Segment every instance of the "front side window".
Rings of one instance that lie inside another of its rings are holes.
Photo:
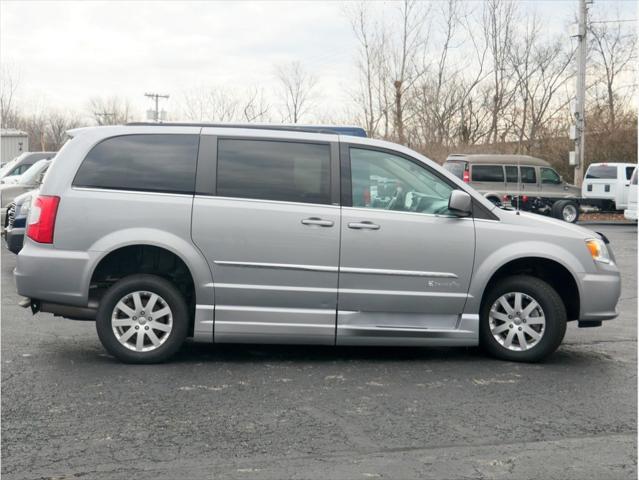
[[[537,183],[536,176],[535,168],[533,167],[520,167],[521,181],[523,183],[527,183],[532,184]]]
[[[629,180],[631,179],[634,171],[636,167],[632,166],[633,167],[626,167],[626,179]]]
[[[635,168],[631,180],[631,184],[633,185],[637,185],[638,183],[638,176],[639,168]]]
[[[554,169],[550,168],[546,168],[542,167],[540,172],[542,184],[561,184],[561,180],[559,175]]]
[[[199,135],[167,134],[142,134],[140,135],[128,135],[109,138],[96,145],[87,155],[79,169],[74,180],[74,186],[125,190],[147,191],[173,193],[194,193],[195,175],[199,139]]]
[[[220,139],[218,143],[217,192],[218,196],[307,203],[330,204],[330,148],[328,144],[317,144],[293,142],[235,139]]]
[[[509,166],[505,166],[505,169],[507,182],[512,183],[517,183],[518,181],[518,168],[517,166],[507,165]]]
[[[474,165],[472,168],[472,181],[483,182],[504,182],[504,174],[503,167],[499,165]]]
[[[454,187],[427,169],[405,158],[384,152],[354,148],[350,148],[351,165],[352,197],[354,207],[367,208],[435,214],[447,214],[449,196]]]

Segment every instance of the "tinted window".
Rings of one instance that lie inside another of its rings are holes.
[[[161,135],[129,135],[110,138],[96,145],[85,158],[76,175],[74,182],[75,186],[128,190],[154,191],[176,193],[193,193],[194,187],[199,135]]]
[[[520,167],[521,181],[523,183],[535,183],[537,182],[536,177],[536,173],[534,167]]]
[[[586,178],[595,179],[617,179],[617,166],[597,165],[591,165],[588,169],[586,174]]]
[[[631,179],[634,171],[635,169],[635,167],[626,167],[626,179]]]
[[[634,172],[631,179],[631,184],[633,185],[637,185],[638,183],[638,175],[639,169],[637,168],[635,168]]]
[[[503,167],[499,165],[473,165],[472,170],[472,181],[485,182],[504,182],[504,176]]]
[[[217,194],[222,196],[295,202],[330,204],[330,154],[329,145],[273,141],[225,139],[218,141]]]
[[[554,170],[550,168],[540,168],[540,172],[542,184],[560,184],[561,180],[559,174]]]
[[[463,180],[463,174],[466,168],[466,162],[458,161],[448,161],[444,164],[444,168],[459,178]]]
[[[507,182],[512,183],[517,183],[518,181],[518,170],[517,166],[505,166],[505,169]]]
[[[427,169],[405,158],[379,151],[351,148],[350,152],[351,164],[353,207],[368,208],[436,214],[447,214],[450,192],[455,188]]]

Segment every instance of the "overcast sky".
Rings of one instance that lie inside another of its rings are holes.
[[[354,62],[357,46],[344,12],[344,2],[267,2],[112,1],[108,2],[9,1],[0,0],[0,60],[19,80],[18,100],[29,110],[43,105],[86,113],[88,99],[95,96],[117,96],[129,98],[141,115],[150,105],[143,93],[150,91],[170,94],[171,98],[166,106],[169,111],[188,89],[201,86],[220,85],[236,89],[261,85],[269,96],[275,88],[274,65],[298,59],[319,78],[323,97],[320,102],[324,111],[335,110],[348,101],[348,92],[356,82]],[[576,13],[578,0],[520,1],[525,14],[536,9],[544,19],[548,31],[562,32]],[[595,0],[591,17],[601,19],[616,17],[637,18],[636,1]],[[395,8],[391,1],[375,5],[382,9]]]

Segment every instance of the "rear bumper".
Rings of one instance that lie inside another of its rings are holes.
[[[87,306],[90,269],[92,257],[90,252],[53,249],[51,245],[41,245],[27,239],[18,255],[14,276],[19,295],[37,300],[67,305],[82,306]]]
[[[598,321],[614,319],[618,316],[617,303],[619,299],[621,291],[621,280],[620,273],[615,270],[611,270],[604,273],[583,273],[579,275],[580,290],[580,310],[579,321]]]

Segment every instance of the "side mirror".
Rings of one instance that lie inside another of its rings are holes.
[[[470,195],[466,192],[461,190],[453,190],[450,194],[448,205],[448,209],[454,214],[461,217],[466,217],[472,215],[472,199]]]

